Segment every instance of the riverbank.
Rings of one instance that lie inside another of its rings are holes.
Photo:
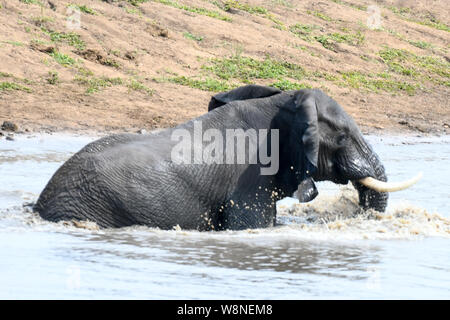
[[[450,59],[448,53],[450,24],[446,0],[378,1],[375,12],[371,1],[336,0],[324,2],[279,0],[213,1],[205,0],[77,1],[75,6],[71,1],[0,1],[0,123],[11,120],[22,132],[133,132],[174,126],[205,113],[211,95],[248,83],[271,85],[286,90],[306,88],[320,88],[340,103],[355,120],[364,132],[373,134],[394,133],[433,135],[450,134]],[[67,23],[75,10],[80,13],[78,29]]]

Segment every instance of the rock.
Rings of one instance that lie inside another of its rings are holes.
[[[33,41],[30,45],[31,49],[46,53],[50,54],[56,51],[57,50],[55,46],[47,45],[34,42]]]
[[[104,65],[108,66],[117,67],[119,66],[118,62],[116,61],[112,58],[108,57],[102,53],[98,50],[94,49],[86,49],[84,50],[79,50],[75,51],[76,54],[82,56],[84,59]]]
[[[147,130],[143,129],[141,129],[136,132],[139,134],[146,134],[147,132]]]
[[[166,37],[166,39],[169,35],[169,31],[166,29],[162,29],[161,31],[160,29],[159,36],[164,37]]]
[[[14,141],[15,140],[13,136],[9,135],[7,137],[6,135],[6,140],[10,141]]]
[[[1,127],[2,130],[6,131],[10,131],[14,132],[18,130],[18,126],[14,123],[10,121],[4,121]]]
[[[47,1],[50,7],[50,9],[53,9],[51,10],[56,11],[56,5],[51,1]]]
[[[158,36],[168,38],[169,36],[169,30],[160,26],[157,24],[151,24],[147,26],[146,31],[152,35],[153,36]]]
[[[124,57],[129,60],[135,60],[136,58],[136,54],[133,52],[129,51],[125,53]]]

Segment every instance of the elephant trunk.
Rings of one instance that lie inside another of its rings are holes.
[[[376,191],[363,185],[360,181],[352,181],[353,184],[359,195],[359,203],[361,207],[365,210],[369,209],[373,209],[380,212],[384,212],[387,206],[388,196],[388,192],[382,192]],[[366,151],[369,156],[367,159],[372,169],[374,174],[374,178],[380,181],[387,182],[387,178],[384,167],[376,153],[372,150],[370,146],[366,144]]]

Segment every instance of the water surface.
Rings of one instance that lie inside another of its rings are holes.
[[[405,180],[421,170],[425,177],[410,190],[391,194],[387,212],[381,215],[352,216],[357,194],[349,187],[340,188],[330,183],[317,184],[321,195],[309,204],[296,204],[292,198],[279,202],[279,222],[283,225],[268,229],[218,232],[201,232],[179,230],[165,231],[143,227],[134,227],[112,230],[97,230],[88,225],[84,229],[62,223],[49,223],[32,214],[23,204],[34,201],[57,168],[72,154],[95,138],[69,135],[39,135],[34,137],[18,136],[15,141],[0,140],[0,299],[78,299],[122,298],[153,299],[231,299],[376,298],[450,299],[450,187],[450,137],[368,137],[385,165],[390,181]]]

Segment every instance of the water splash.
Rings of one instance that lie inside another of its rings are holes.
[[[450,219],[444,217],[437,213],[431,213],[426,210],[407,203],[395,203],[387,212],[382,213],[371,210],[362,211],[358,204],[358,195],[354,189],[346,186],[341,188],[336,195],[319,195],[313,202],[306,204],[294,204],[290,206],[279,206],[278,214],[281,221],[295,220],[298,224],[290,226],[310,234],[311,237],[338,239],[416,239],[422,237],[443,237],[450,238]]]
[[[415,240],[427,237],[441,237],[450,238],[450,219],[444,217],[437,213],[431,213],[424,209],[405,203],[400,203],[395,205],[385,213],[376,212],[372,210],[362,211],[358,204],[358,194],[353,188],[345,186],[341,188],[337,194],[321,194],[313,202],[305,204],[278,205],[278,225],[272,228],[262,229],[250,229],[242,231],[205,232],[183,230],[177,228],[167,231],[141,226],[135,226],[118,229],[101,229],[92,221],[63,221],[56,223],[45,221],[32,211],[29,205],[11,207],[2,213],[1,218],[3,225],[13,229],[28,228],[38,231],[99,233],[150,233],[168,237],[177,236],[193,236],[203,238],[219,238],[225,240],[242,240],[252,238],[265,238],[285,240],[288,238],[300,240],[320,240],[397,239],[406,239]]]

